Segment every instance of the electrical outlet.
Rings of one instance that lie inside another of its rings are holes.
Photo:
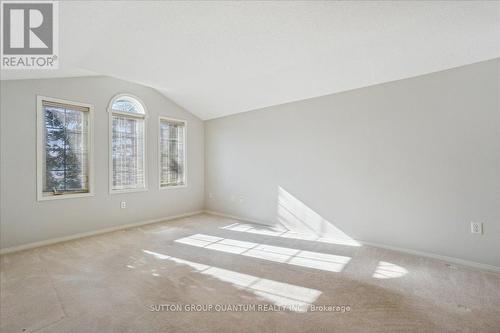
[[[478,222],[471,222],[471,233],[476,234],[482,234],[483,232],[483,227],[482,223]]]
[[[127,208],[126,207],[126,203],[127,202],[123,201],[120,203],[120,208],[123,209]]]
[[[213,193],[211,192],[210,191],[208,195],[209,199],[213,199]]]
[[[244,203],[245,199],[243,196],[240,196],[238,200],[240,204]]]

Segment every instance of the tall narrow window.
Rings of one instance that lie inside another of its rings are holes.
[[[177,186],[186,186],[186,171],[185,154],[186,122],[184,121],[160,117],[159,138],[160,162],[160,188],[165,188]]]
[[[92,105],[39,96],[37,96],[37,115],[38,119],[37,134],[38,147],[37,152],[38,200],[42,200],[84,196],[92,195],[92,179],[93,175],[91,170],[92,148],[92,134],[91,129],[93,109]]]
[[[117,192],[138,191],[146,189],[145,143],[145,121],[146,115],[144,106],[137,98],[127,95],[118,95],[110,102],[110,141],[111,145],[110,150],[110,186],[111,192]]]

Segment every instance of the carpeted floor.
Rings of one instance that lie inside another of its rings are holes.
[[[139,332],[408,332],[500,332],[500,274],[467,268],[439,261],[366,246],[344,240],[319,239],[209,215],[196,216],[97,236],[1,256],[1,280],[0,332]]]

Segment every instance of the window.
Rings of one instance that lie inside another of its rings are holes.
[[[159,130],[159,151],[160,163],[159,168],[160,188],[167,188],[186,185],[186,165],[185,161],[186,131],[186,121],[160,117]]]
[[[146,113],[143,104],[136,98],[129,95],[118,95],[113,98],[110,104],[109,110],[110,124],[110,193],[146,190],[145,141],[145,131]]]
[[[92,105],[46,97],[37,96],[37,200],[44,200],[88,196],[93,194],[93,173],[91,169],[92,163],[92,125],[93,109]]]

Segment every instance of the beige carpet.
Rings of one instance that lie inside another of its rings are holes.
[[[1,332],[207,332],[484,332],[500,332],[500,275],[444,263],[440,261],[364,246],[344,240],[318,239],[308,235],[300,235],[208,215],[200,215],[191,217],[87,238],[8,255],[1,256]],[[211,311],[189,311],[194,304],[212,306]],[[333,311],[312,311],[311,306],[333,305]],[[178,308],[169,308],[168,304],[177,304]]]

